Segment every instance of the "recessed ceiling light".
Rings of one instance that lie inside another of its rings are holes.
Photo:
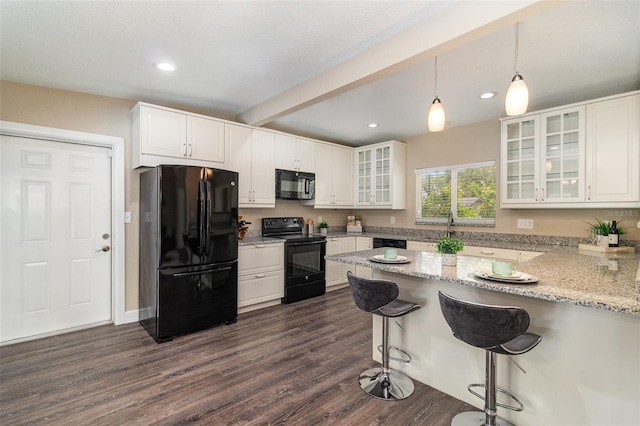
[[[155,67],[161,70],[166,71],[175,71],[176,67],[172,64],[171,63],[163,62],[164,63],[159,63],[155,64]]]
[[[371,128],[377,128],[378,126],[378,124],[376,123],[372,123],[368,124],[368,127]]]
[[[496,96],[498,94],[495,92],[485,92],[480,95],[479,94],[479,98],[484,100],[492,98]]]

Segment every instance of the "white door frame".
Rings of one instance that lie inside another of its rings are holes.
[[[112,257],[112,320],[115,325],[138,321],[138,311],[125,312],[125,253],[124,198],[124,138],[33,125],[4,121],[0,121],[0,135],[13,136],[67,143],[105,147],[110,148],[112,153],[111,170],[111,201],[112,209],[111,216],[112,238],[111,244],[113,248]]]

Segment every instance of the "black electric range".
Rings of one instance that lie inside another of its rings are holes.
[[[277,218],[262,218],[262,236],[285,239],[285,286],[283,303],[290,303],[322,295],[326,290],[325,270],[326,237],[317,235],[309,235],[305,232],[307,228],[302,217],[281,217]]]

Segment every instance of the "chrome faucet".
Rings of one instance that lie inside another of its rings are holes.
[[[447,218],[447,228],[446,235],[449,239],[450,238],[452,233],[451,228],[454,224],[453,215],[451,211],[449,211]]]

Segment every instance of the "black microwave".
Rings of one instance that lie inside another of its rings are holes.
[[[299,200],[312,200],[315,196],[315,174],[311,173],[286,170],[276,169],[276,198],[280,199]]]

